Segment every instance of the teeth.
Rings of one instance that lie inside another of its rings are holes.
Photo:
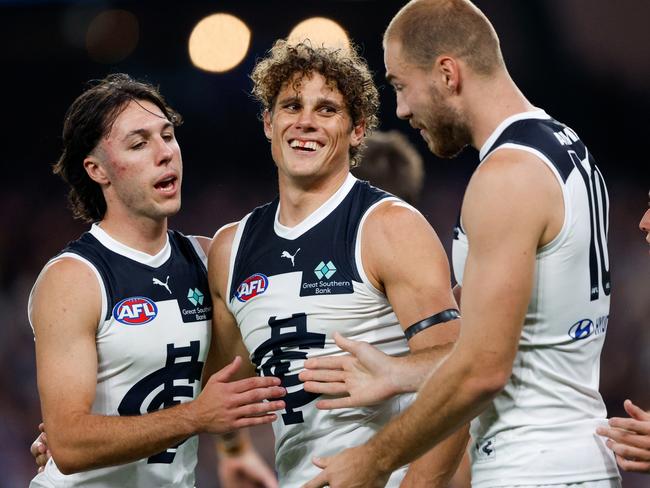
[[[296,139],[295,139],[290,142],[290,147],[295,148],[299,147],[300,148],[311,150],[313,151],[318,149],[323,146],[322,145],[316,141],[303,141]]]

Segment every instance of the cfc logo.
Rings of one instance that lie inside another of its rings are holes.
[[[145,297],[131,297],[123,300],[116,304],[113,310],[112,314],[115,320],[127,325],[143,325],[153,320],[157,315],[157,306],[153,301]]]
[[[268,287],[269,283],[268,277],[260,273],[256,273],[242,282],[237,289],[236,294],[236,298],[241,302],[245,302],[265,292]]]

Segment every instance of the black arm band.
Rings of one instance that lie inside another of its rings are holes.
[[[460,312],[456,309],[448,309],[441,312],[415,323],[407,328],[404,332],[407,340],[409,340],[418,333],[432,326],[460,318]]]

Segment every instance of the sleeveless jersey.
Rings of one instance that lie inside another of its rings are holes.
[[[349,175],[342,187],[324,204],[297,226],[289,229],[279,223],[279,199],[256,209],[239,223],[232,248],[228,292],[230,310],[236,319],[251,359],[262,376],[278,376],[287,390],[286,409],[273,424],[276,441],[276,465],[282,488],[300,487],[321,471],[312,464],[312,456],[329,456],[366,441],[407,404],[407,397],[395,398],[378,406],[324,411],[318,410],[314,405],[318,395],[305,392],[298,377],[306,358],[342,354],[333,339],[334,332],[373,344],[388,354],[401,355],[408,352],[408,347],[401,327],[386,297],[369,282],[362,265],[360,238],[364,220],[378,204],[395,198]],[[397,487],[405,470],[401,470],[391,478],[390,486]]]
[[[482,414],[472,422],[472,485],[477,488],[516,485],[574,483],[619,477],[615,459],[602,438],[594,434],[598,425],[605,424],[606,410],[599,392],[600,355],[607,327],[610,302],[610,276],[607,251],[608,197],[603,178],[588,150],[574,131],[539,110],[513,116],[505,120],[486,141],[480,152],[481,163],[500,148],[518,149],[535,155],[551,169],[562,189],[565,216],[562,228],[554,240],[537,251],[533,287],[510,380],[505,388]],[[461,285],[469,243],[459,218],[453,240],[453,268],[457,280]]]
[[[211,298],[208,286],[205,255],[195,238],[185,236],[175,231],[168,231],[168,242],[157,255],[151,256],[116,242],[96,224],[46,265],[65,257],[84,261],[96,274],[102,293],[102,319],[97,328],[96,339],[98,366],[96,392],[92,410],[94,414],[115,416],[144,414],[191,400],[200,392],[202,371],[211,336]],[[178,445],[145,459],[122,465],[97,469],[64,476],[51,458],[44,471],[33,479],[29,487],[143,488],[178,487],[190,488],[194,486],[194,470],[197,460],[198,437],[194,436]]]

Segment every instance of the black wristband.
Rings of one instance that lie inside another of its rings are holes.
[[[432,326],[460,318],[460,312],[456,309],[448,309],[415,323],[407,328],[404,332],[407,340],[409,340],[416,334]]]

